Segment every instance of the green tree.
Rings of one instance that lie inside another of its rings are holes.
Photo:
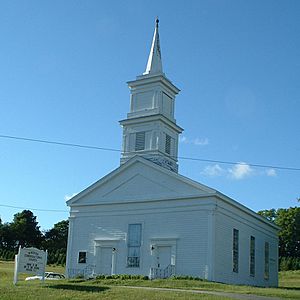
[[[64,220],[54,224],[53,228],[45,232],[44,236],[43,247],[43,248],[48,250],[48,263],[51,264],[53,263],[58,264],[65,264],[65,259],[66,255],[68,234],[69,221],[68,220]]]
[[[291,207],[287,209],[278,209],[277,212],[276,224],[281,228],[279,232],[279,257],[289,257],[300,258],[300,207]]]
[[[66,251],[67,246],[68,230],[69,222],[68,220],[64,220],[54,224],[53,228],[45,232],[44,237],[43,247],[48,249],[49,250],[56,250],[65,249]]]
[[[272,209],[268,210],[263,210],[258,212],[258,214],[266,218],[270,221],[274,223],[277,217],[277,211],[275,209]]]
[[[279,248],[280,270],[293,270],[300,269],[300,207],[292,207],[285,209],[281,208],[276,210],[274,209],[260,211],[257,213],[265,217],[270,221],[273,222],[280,227],[279,234],[278,233],[279,241]]]
[[[12,221],[10,224],[11,229],[15,236],[16,243],[14,244],[17,249],[19,246],[24,247],[40,247],[43,237],[37,222],[36,218],[30,210],[23,210],[22,212],[14,215],[13,223]]]
[[[15,249],[16,245],[16,238],[14,232],[11,227],[10,223],[5,223],[0,225],[0,248],[5,249],[11,250],[13,251]]]

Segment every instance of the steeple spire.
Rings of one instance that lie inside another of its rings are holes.
[[[161,54],[159,36],[158,28],[159,20],[160,19],[156,18],[156,21],[154,34],[151,47],[149,56],[146,69],[143,75],[161,73],[163,73],[162,67]]]

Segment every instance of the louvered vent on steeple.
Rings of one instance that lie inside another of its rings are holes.
[[[135,151],[140,151],[145,149],[145,132],[137,132],[136,135],[135,147]]]

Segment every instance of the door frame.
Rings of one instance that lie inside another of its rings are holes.
[[[157,251],[159,246],[160,247],[171,247],[171,265],[174,265],[175,267],[175,273],[176,271],[176,260],[177,242],[178,238],[152,238],[150,241],[150,248],[152,259],[151,267],[157,268],[156,267],[156,258],[158,254]]]

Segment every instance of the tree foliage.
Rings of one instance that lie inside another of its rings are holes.
[[[30,210],[23,210],[22,212],[14,215],[13,221],[10,225],[11,229],[15,236],[15,245],[18,249],[19,246],[24,247],[40,247],[42,240],[42,234],[38,225],[36,218]]]
[[[29,210],[23,210],[22,212],[15,214],[12,222],[3,224],[0,218],[0,258],[7,260],[13,259],[18,250],[19,246],[24,247],[32,247],[41,248],[48,251],[48,263],[65,264],[67,244],[68,228],[69,222],[65,220],[56,223],[52,229],[48,230],[44,233],[41,232],[38,224],[37,217]]]
[[[279,251],[280,265],[282,270],[291,269],[300,269],[300,207],[291,207],[286,209],[281,208],[276,210],[274,209],[259,211],[258,213],[266,218],[280,227],[279,234]]]
[[[58,264],[65,264],[66,258],[66,254],[67,244],[68,232],[69,222],[68,220],[64,220],[54,224],[53,228],[47,231],[46,231],[44,235],[43,248],[48,250],[48,263],[51,264],[55,263]]]
[[[64,220],[54,224],[53,228],[45,232],[44,237],[44,246],[48,249],[56,249],[54,250],[61,249],[66,249],[67,247],[67,243],[69,220]]]

